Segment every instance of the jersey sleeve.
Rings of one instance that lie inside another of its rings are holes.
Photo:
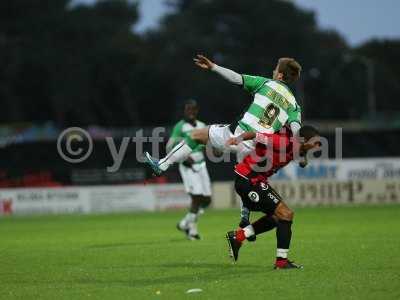
[[[183,125],[181,121],[174,126],[174,127],[172,131],[166,147],[167,149],[167,151],[169,151],[178,143],[183,139],[182,126]]]
[[[253,76],[244,74],[242,75],[243,81],[243,89],[252,94],[256,93],[268,80],[268,79],[263,77],[257,76]]]
[[[296,103],[295,107],[289,108],[288,112],[288,118],[287,123],[289,124],[293,122],[296,122],[300,124],[301,126],[301,108]]]
[[[173,129],[171,133],[170,139],[171,138],[175,139],[183,137],[182,134],[182,126],[181,122],[180,122],[176,124]]]

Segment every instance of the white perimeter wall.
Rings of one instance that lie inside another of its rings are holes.
[[[387,203],[400,202],[400,158],[386,158],[384,159],[366,159],[328,160],[313,161],[306,169],[299,168],[293,163],[274,176],[270,183],[289,204],[303,205],[357,203]],[[181,184],[166,184],[164,185],[125,185],[77,187],[0,189],[0,215],[19,214],[91,213],[139,211],[150,211],[174,209],[187,207],[190,201]],[[233,188],[233,182],[213,182],[213,208],[225,208],[236,207],[239,203]]]

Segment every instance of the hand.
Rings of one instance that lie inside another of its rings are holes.
[[[308,164],[308,162],[307,157],[303,157],[301,161],[300,160],[299,165],[301,168],[305,168]]]
[[[195,64],[201,68],[206,70],[210,70],[214,67],[214,63],[206,57],[198,54],[193,60],[194,60]]]
[[[301,168],[305,168],[308,164],[308,162],[306,161],[301,161],[300,163],[299,161],[299,165]]]
[[[182,162],[184,163],[182,163],[185,167],[190,168],[191,168],[194,163],[194,160],[193,159],[189,157],[189,158]]]
[[[213,151],[213,155],[216,157],[220,157],[225,153],[221,150],[213,147],[212,149]]]
[[[227,146],[236,145],[237,145],[241,142],[240,141],[238,138],[232,137],[231,139],[230,137],[226,143]]]

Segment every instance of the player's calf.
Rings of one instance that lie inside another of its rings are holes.
[[[258,235],[269,231],[277,227],[278,220],[276,216],[272,215],[266,215],[264,216],[263,216],[254,222],[253,221],[252,225],[254,229],[255,235]]]
[[[238,239],[242,244],[246,240],[250,242],[256,241],[256,236],[263,233],[267,232],[277,227],[277,220],[276,216],[266,215],[259,218],[256,222],[251,223],[246,219],[242,219],[239,225],[239,229],[235,233]]]
[[[282,201],[278,205],[275,210],[275,215],[277,218],[277,227],[276,231],[277,245],[277,251],[275,265],[275,269],[283,269],[302,268],[302,266],[294,263],[288,260],[288,255],[292,234],[291,226],[293,221],[294,215],[293,211]]]

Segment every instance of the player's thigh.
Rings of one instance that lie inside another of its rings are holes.
[[[212,194],[212,187],[210,177],[207,168],[206,164],[205,163],[201,165],[199,172],[199,178],[201,183],[202,189],[202,195],[210,197]]]
[[[225,151],[229,151],[237,149],[234,147],[228,147],[226,144],[227,142],[233,135],[228,124],[215,124],[210,126],[209,125],[209,129],[208,133],[209,137],[209,141],[213,147],[217,148],[218,150]]]
[[[244,207],[248,208],[251,211],[260,211],[268,214],[272,214],[275,210],[277,203],[275,203],[271,197],[269,197],[268,191],[262,189],[260,184],[253,184],[248,180],[239,176],[235,179],[235,189],[241,198]]]
[[[204,186],[202,181],[203,179],[201,175],[201,169],[202,168],[197,165],[193,165],[193,167],[192,168],[188,168],[182,165],[180,165],[180,170],[182,178],[185,188],[186,192],[191,194],[194,195],[204,195],[205,193],[210,195],[210,191],[206,191],[204,190]]]
[[[258,183],[257,186],[260,192],[260,205],[262,209],[263,212],[269,215],[275,214],[277,208],[283,202],[282,198],[279,194],[270,184],[266,183]]]
[[[260,204],[263,212],[269,215],[274,215],[277,219],[291,221],[293,220],[294,215],[293,211],[289,208],[277,191],[268,183],[260,183],[258,186],[260,190],[261,197],[260,198]]]
[[[236,151],[237,161],[240,162],[248,155],[253,152],[255,148],[255,144],[254,140],[247,140],[249,141],[244,141],[238,145]],[[238,136],[245,132],[245,131],[238,126],[237,126],[234,133],[234,136]]]
[[[193,172],[191,169],[191,168],[186,167],[181,164],[179,166],[179,170],[185,189],[186,192],[188,193],[192,193],[194,190],[196,177],[195,177]]]
[[[243,205],[252,211],[260,211],[266,213],[264,214],[273,215],[282,199],[278,193],[268,184],[262,183],[255,184],[251,184],[247,179],[239,179],[235,184],[236,189],[240,189],[240,195],[242,199]],[[240,183],[238,188],[237,183]]]

